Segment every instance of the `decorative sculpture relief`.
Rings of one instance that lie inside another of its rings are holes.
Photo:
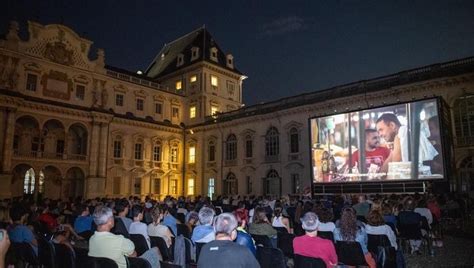
[[[67,65],[71,65],[74,63],[73,58],[73,50],[69,50],[67,49],[65,44],[61,42],[56,42],[52,44],[51,43],[47,43],[44,55],[44,56],[54,62],[61,64]]]
[[[19,59],[17,58],[5,56],[1,55],[3,56],[0,56],[0,86],[4,87],[5,88],[14,90],[16,88],[19,76],[18,71],[17,72],[18,67]]]

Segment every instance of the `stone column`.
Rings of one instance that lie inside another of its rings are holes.
[[[98,169],[97,167],[98,172],[98,176],[104,178],[106,177],[107,154],[108,142],[108,124],[104,123],[101,124],[100,133],[100,142],[99,153],[98,158],[99,156],[98,163]]]
[[[90,148],[89,159],[90,163],[89,168],[89,176],[92,177],[96,177],[97,173],[98,155],[98,150],[100,142],[100,123],[96,122],[92,122],[92,133],[90,141]]]
[[[11,171],[11,160],[13,153],[13,141],[14,137],[15,119],[15,111],[8,108],[7,113],[7,117],[5,130],[4,135],[4,140],[2,166],[2,172],[5,173],[10,173]]]

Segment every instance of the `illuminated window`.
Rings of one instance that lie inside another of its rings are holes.
[[[171,155],[170,159],[172,163],[177,163],[178,161],[178,147],[177,145],[173,145],[171,148]]]
[[[189,163],[195,163],[195,148],[196,150],[195,146],[191,146],[190,148],[189,146]]]
[[[144,100],[140,98],[137,98],[136,101],[136,109],[139,111],[143,111],[144,109]]]
[[[211,115],[216,115],[219,111],[218,112],[218,107],[216,106],[211,106]]]
[[[197,81],[197,77],[198,76],[194,75],[190,77],[190,82],[193,83]]]
[[[208,181],[208,197],[213,198],[213,196],[215,189],[215,179],[213,178],[209,178]]]
[[[182,81],[177,81],[175,85],[176,90],[181,90],[182,88]]]
[[[196,116],[196,106],[191,106],[190,109],[190,118],[195,118]]]
[[[216,87],[218,87],[218,77],[213,75],[211,75],[211,86]]]
[[[194,178],[189,178],[188,181],[187,195],[194,195]]]
[[[173,194],[177,194],[177,188],[178,180],[174,179],[171,179],[170,182],[170,193]]]
[[[33,194],[35,189],[35,173],[33,169],[31,168],[27,171],[26,171],[24,179],[24,193],[27,194]]]
[[[26,90],[31,91],[36,91],[37,83],[37,75],[31,74],[27,74],[26,89]]]

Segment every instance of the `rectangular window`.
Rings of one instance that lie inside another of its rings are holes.
[[[116,94],[115,97],[115,105],[118,106],[123,106],[124,102],[124,95],[122,94]]]
[[[122,177],[114,177],[113,184],[113,194],[116,194],[114,195],[120,194],[121,178]]]
[[[214,194],[215,188],[215,179],[213,178],[209,178],[208,181],[208,198],[209,196],[212,200]]]
[[[197,77],[198,76],[194,75],[190,77],[190,82],[193,83],[197,81]]]
[[[170,182],[170,193],[173,194],[177,194],[177,187],[178,181],[175,179],[171,179]]]
[[[135,177],[134,184],[134,194],[138,194],[137,195],[141,194],[141,179],[142,178],[138,177],[136,179]]]
[[[18,151],[19,145],[19,137],[18,135],[14,135],[13,144],[13,149],[14,151]]]
[[[196,152],[195,148],[196,149],[194,146],[190,146],[192,147],[189,147],[189,158],[188,162],[192,164],[193,163],[195,163],[195,150]]]
[[[298,138],[299,140],[298,133],[292,133],[290,136],[290,153],[298,153],[299,151],[299,143]]]
[[[217,114],[218,112],[218,107],[216,106],[211,106],[211,115],[213,115],[213,116]]]
[[[178,148],[176,147],[172,147],[171,150],[171,162],[173,163],[177,163],[178,161]]]
[[[31,74],[27,74],[26,89],[26,90],[31,91],[36,91],[37,85],[37,75]]]
[[[153,179],[153,190],[154,194],[160,194],[161,192],[161,180],[162,179],[154,177],[156,178]]]
[[[76,85],[76,99],[80,100],[84,100],[85,96],[85,86],[83,85]]]
[[[213,75],[211,75],[211,86],[214,87],[218,87],[218,77]]]
[[[245,146],[246,146],[245,154],[246,158],[252,158],[253,154],[253,144],[252,140],[246,140]]]
[[[233,95],[235,90],[235,83],[232,81],[227,81],[226,85],[227,87],[228,93],[231,95]]]
[[[161,147],[159,146],[155,146],[153,150],[153,161],[161,161]]]
[[[178,118],[179,116],[179,108],[177,107],[173,107],[172,110],[172,117]]]
[[[252,192],[252,182],[250,176],[246,176],[247,186],[247,194],[251,194]]]
[[[208,161],[210,162],[214,162],[215,160],[215,146],[214,144],[210,144],[209,147],[209,154]]]
[[[114,142],[114,149],[113,154],[114,158],[121,158],[122,154],[121,155],[122,146],[122,142],[118,140],[117,140],[115,141]]]
[[[162,114],[162,103],[155,103],[155,113],[158,114]]]
[[[137,98],[136,101],[136,109],[139,111],[143,111],[144,109],[144,100],[140,98]]]
[[[187,195],[194,195],[194,178],[189,178],[188,180]]]
[[[181,90],[182,88],[182,81],[177,81],[175,85],[176,90]]]
[[[136,143],[135,146],[135,160],[142,160],[142,144],[140,143]]]
[[[195,118],[196,116],[196,106],[191,106],[190,109],[190,118]]]
[[[292,186],[292,192],[295,193],[299,193],[300,191],[300,187],[301,187],[300,183],[299,174],[291,174]]]

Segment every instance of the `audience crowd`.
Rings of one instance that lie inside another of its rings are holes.
[[[104,257],[111,260],[119,267],[133,267],[136,259],[147,262],[152,267],[159,267],[169,263],[187,267],[286,267],[297,266],[302,261],[318,261],[327,267],[364,265],[370,267],[405,267],[407,255],[433,254],[435,247],[443,247],[443,224],[461,228],[464,218],[470,214],[472,205],[468,196],[449,194],[434,195],[422,194],[393,194],[389,195],[360,195],[320,196],[314,199],[303,196],[286,196],[279,198],[248,196],[219,196],[215,201],[207,197],[179,198],[167,197],[163,200],[157,200],[147,197],[143,200],[138,197],[61,200],[41,199],[35,203],[30,196],[0,201],[0,268],[18,262],[34,262],[35,256],[41,263],[40,253],[50,246],[67,248],[78,264],[80,258],[85,265]]]

